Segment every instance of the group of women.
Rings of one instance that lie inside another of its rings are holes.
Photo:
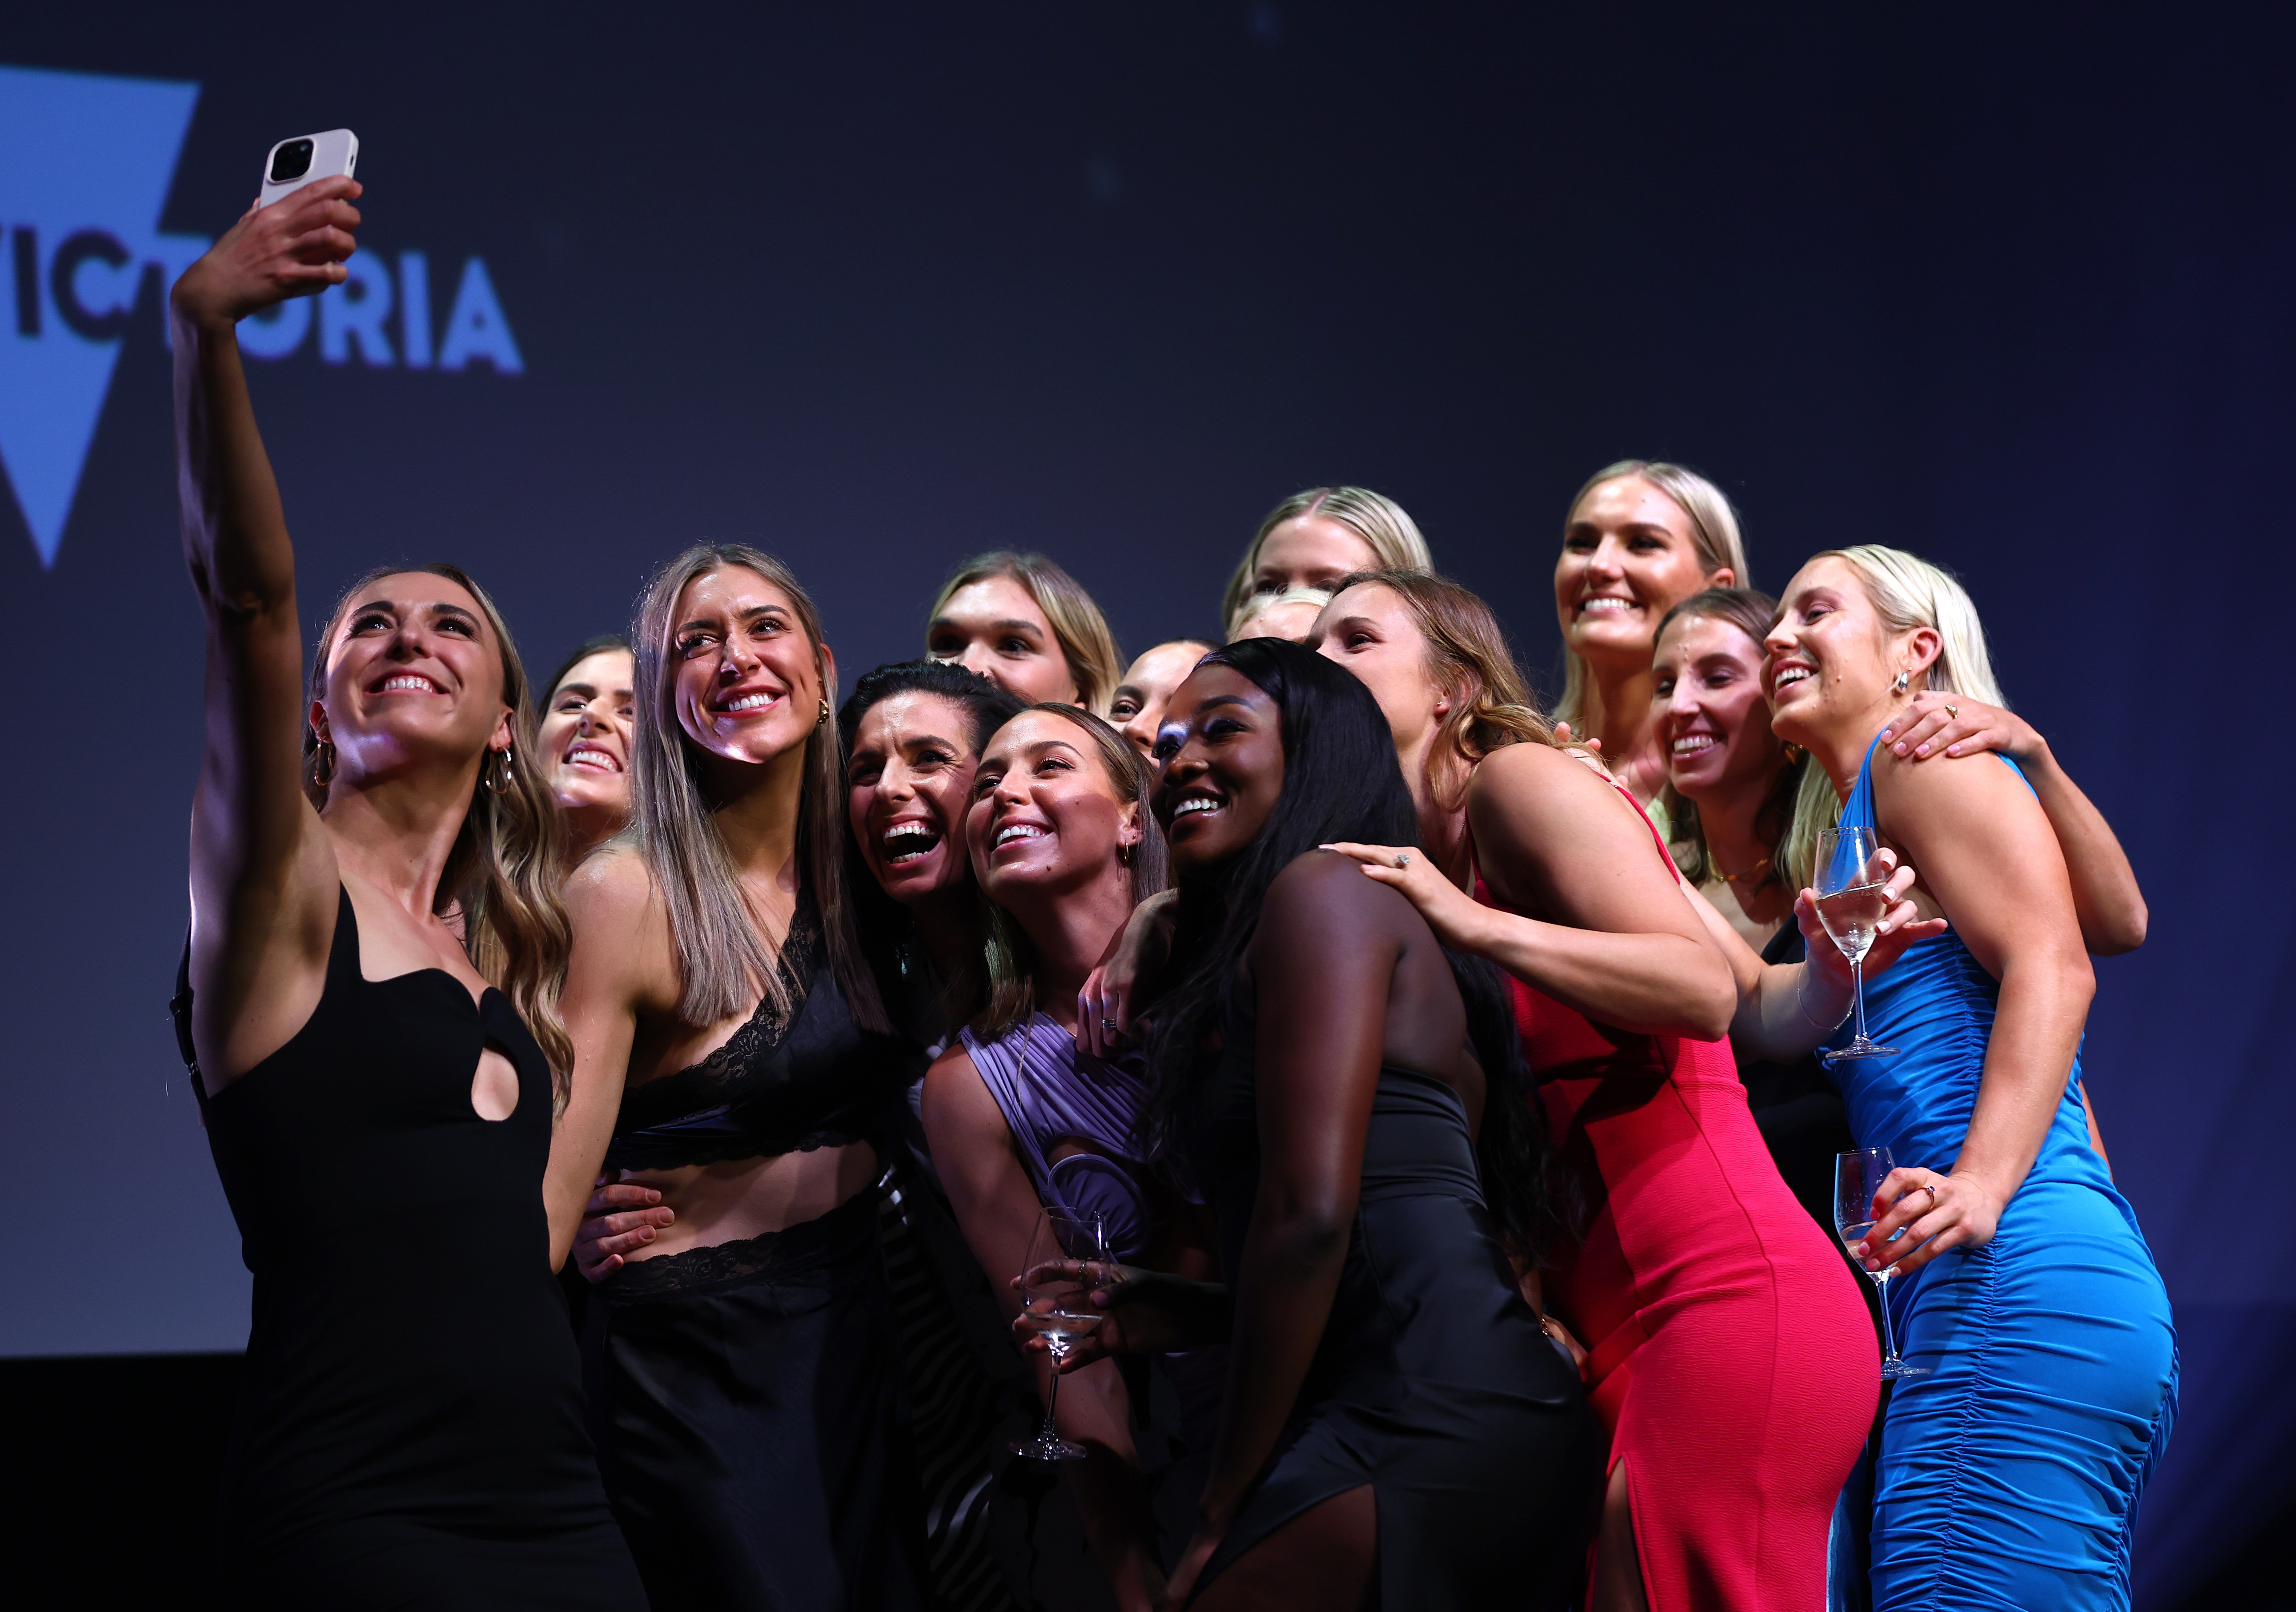
[[[224,1562],[245,1600],[299,1607],[993,1608],[1031,1605],[1036,1484],[1007,1464],[1001,1432],[1042,1397],[1084,1450],[1067,1494],[1110,1602],[1122,1608],[2120,1607],[2136,1499],[2173,1422],[2177,1358],[2167,1301],[2079,1081],[2091,956],[2142,942],[2144,902],[2111,829],[1998,693],[1968,595],[1914,555],[1863,544],[1812,557],[1775,599],[1755,592],[1728,500],[1678,466],[1610,465],[1571,501],[1554,580],[1569,674],[1552,718],[1534,704],[1488,605],[1443,577],[1411,518],[1375,492],[1318,488],[1275,508],[1221,602],[1227,642],[1164,642],[1126,666],[1089,595],[1042,555],[988,555],[958,567],[929,612],[921,658],[869,670],[841,705],[831,638],[798,577],[752,547],[697,546],[656,570],[626,637],[593,638],[533,689],[492,599],[451,565],[373,571],[344,593],[305,662],[291,548],[234,343],[236,320],[342,278],[359,186],[330,179],[240,220],[172,295],[185,550],[209,623],[206,759],[193,813],[191,932],[176,1008],[256,1291],[247,1388],[217,1493]],[[1851,976],[1807,889],[1820,830],[1872,827],[1889,904],[1866,966],[1866,1023],[1898,1056],[1822,1066],[1850,1008]],[[1023,1283],[1082,1282],[1102,1320],[1061,1360],[1020,1328]],[[1831,1231],[1832,1155],[1862,1146],[1897,1159],[1848,1258]],[[1858,1267],[1879,1273],[1914,1375],[1882,1391]],[[1048,1258],[1034,1233],[1048,1207],[1093,1218],[1101,1257]],[[586,1297],[576,1345],[557,1269]]]

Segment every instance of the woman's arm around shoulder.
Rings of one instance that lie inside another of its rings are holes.
[[[569,880],[564,894],[573,941],[561,1010],[576,1054],[567,1103],[555,1125],[545,1187],[554,1269],[564,1263],[615,1129],[641,1014],[674,1014],[679,991],[667,919],[641,854],[617,844],[589,857]]]

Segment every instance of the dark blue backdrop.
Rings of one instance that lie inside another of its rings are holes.
[[[2153,902],[2152,942],[2102,967],[2087,1057],[2103,1130],[2175,1295],[2185,1348],[2185,1418],[2145,1510],[2139,1602],[2167,1607],[2288,1493],[2292,1256],[2268,1229],[2292,1119],[2289,944],[2268,904],[2288,765],[2261,722],[2282,650],[2292,360],[2288,25],[2237,13],[2050,19],[1991,5],[1745,16],[1611,5],[1535,20],[1527,8],[1028,5],[803,7],[783,18],[556,8],[518,28],[472,11],[78,7],[10,19],[8,63],[198,85],[162,213],[105,227],[138,256],[219,230],[246,204],[271,141],[346,123],[363,137],[369,249],[398,302],[375,341],[326,317],[254,382],[300,551],[308,616],[371,559],[453,555],[496,589],[536,662],[620,619],[647,564],[697,535],[743,536],[781,552],[816,588],[848,673],[913,650],[935,580],[964,552],[1040,547],[1092,587],[1128,646],[1209,628],[1224,573],[1263,508],[1302,484],[1356,480],[1405,501],[1447,568],[1492,598],[1539,670],[1556,652],[1546,579],[1564,499],[1594,465],[1627,453],[1679,457],[1716,473],[1744,509],[1759,581],[1775,587],[1813,547],[1878,539],[1954,565],[1985,612],[2005,684],[2122,831]],[[244,1337],[246,1281],[161,1012],[183,921],[183,826],[198,743],[198,621],[177,557],[157,282],[114,331],[137,272],[94,263],[50,284],[68,211],[140,158],[42,122],[19,78],[0,81],[0,227],[31,230],[39,318],[0,303],[0,456],[52,500],[72,408],[40,389],[119,349],[68,519],[0,508],[16,785],[0,812],[15,858],[0,994],[15,1041],[4,1080],[17,1221],[0,1353],[234,1348]],[[428,339],[406,340],[407,252],[427,266]],[[523,373],[463,284],[478,258]]]

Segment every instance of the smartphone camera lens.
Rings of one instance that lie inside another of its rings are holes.
[[[314,152],[314,142],[308,137],[284,142],[275,150],[269,172],[270,182],[285,183],[302,177],[310,169]]]

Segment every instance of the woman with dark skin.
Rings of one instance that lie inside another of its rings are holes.
[[[1197,1534],[1173,1575],[1168,1605],[1218,1608],[1572,1605],[1595,1493],[1598,1441],[1572,1371],[1517,1291],[1498,1237],[1535,1243],[1544,1211],[1544,1156],[1523,1106],[1500,1000],[1488,971],[1447,956],[1409,903],[1315,846],[1324,840],[1410,835],[1411,802],[1374,705],[1362,686],[1296,646],[1264,638],[1231,646],[1207,659],[1175,693],[1159,748],[1165,768],[1157,799],[1183,892],[1176,956],[1193,970],[1157,1002],[1155,1124],[1213,1200],[1232,1309],[1229,1386]],[[1221,1330],[1222,1293],[1129,1272],[1100,1295],[1111,1314],[1068,1368],[1106,1351],[1160,1348]]]
[[[543,1189],[556,1090],[545,1049],[567,1061],[554,1001],[567,960],[552,817],[537,769],[518,744],[528,699],[521,669],[498,612],[472,580],[449,565],[370,572],[330,618],[305,683],[295,557],[235,345],[239,319],[342,280],[359,219],[355,182],[332,177],[242,218],[173,288],[171,310],[184,549],[207,620],[206,749],[191,818],[192,930],[176,1003],[180,1035],[256,1288],[248,1374],[215,1496],[223,1567],[234,1604],[256,1607],[631,1608],[644,1602],[582,1434],[577,1364],[552,1282]],[[405,1233],[455,1249],[414,1300],[373,1282],[373,1255]]]

